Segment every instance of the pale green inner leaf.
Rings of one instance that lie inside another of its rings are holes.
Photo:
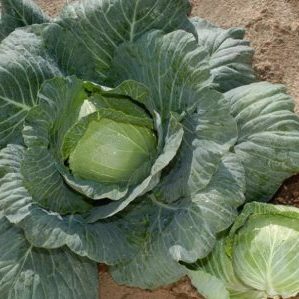
[[[147,128],[119,122],[104,118],[98,121],[91,121],[84,135],[79,141],[76,147],[70,156],[70,167],[74,175],[80,178],[108,183],[121,182],[125,182],[129,180],[132,175],[145,161],[149,160],[155,151],[156,142],[156,138],[153,132]]]

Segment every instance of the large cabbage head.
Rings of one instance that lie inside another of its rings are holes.
[[[253,51],[243,39],[244,30],[236,28],[223,30],[199,18],[188,18],[190,3],[186,0],[83,0],[66,6],[59,17],[54,20],[48,17],[29,0],[2,0],[2,16],[0,26],[0,195],[1,224],[0,239],[0,292],[3,298],[44,298],[51,294],[52,298],[97,298],[97,262],[107,263],[114,278],[120,283],[147,288],[153,288],[176,281],[186,273],[180,262],[192,263],[208,255],[216,243],[216,236],[231,225],[244,201],[260,200],[267,201],[285,178],[299,170],[299,120],[293,112],[293,102],[283,86],[256,81],[251,65]]]

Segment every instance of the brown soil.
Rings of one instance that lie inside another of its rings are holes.
[[[296,111],[299,112],[299,0],[192,0],[193,7],[192,15],[202,17],[216,24],[225,28],[234,27],[245,27],[247,30],[246,38],[251,41],[252,46],[256,51],[254,62],[254,66],[260,79],[270,81],[275,83],[278,82],[286,84],[290,93],[294,98],[296,105]],[[117,285],[107,272],[105,266],[101,266],[100,271],[101,281],[100,286],[102,299],[199,299],[201,298],[190,284],[189,280],[185,279],[173,285],[153,291],[148,291]],[[286,181],[277,193],[274,199],[275,203],[294,205],[299,207],[299,174]],[[56,15],[67,1],[63,0],[35,0],[51,15]]]
[[[181,281],[175,284],[162,288],[152,291],[148,291],[140,289],[117,285],[110,276],[107,272],[107,268],[103,265],[100,266],[100,298],[103,299],[203,299],[200,297],[195,289],[187,278],[182,279]]]
[[[74,1],[75,0],[35,0],[35,1],[47,14],[51,16],[55,16],[58,15],[62,8],[67,4]]]

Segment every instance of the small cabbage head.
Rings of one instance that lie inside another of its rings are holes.
[[[62,142],[61,154],[69,168],[70,172],[76,179],[87,180],[104,184],[118,184],[130,186],[139,182],[146,177],[157,153],[157,139],[152,118],[146,108],[139,103],[123,95],[109,97],[100,86],[98,89],[92,91],[92,96],[79,102],[76,121],[70,121],[70,127],[66,132]],[[63,122],[68,122],[68,116]]]
[[[260,299],[275,298],[288,298],[299,294],[299,254],[298,250],[299,242],[299,209],[294,207],[276,206],[254,202],[246,205],[243,212],[237,219],[228,236],[220,241],[211,255],[207,258],[198,262],[199,271],[189,271],[189,274],[194,284],[200,292],[206,295],[208,299],[226,299],[230,298],[239,299],[256,298]],[[207,284],[203,282],[208,280],[211,282]]]

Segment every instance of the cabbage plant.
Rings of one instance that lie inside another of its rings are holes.
[[[188,271],[194,285],[209,299],[248,299],[287,298],[295,296],[299,293],[299,256],[298,250],[299,236],[299,209],[294,207],[278,206],[256,202],[247,204],[242,213],[236,220],[227,237],[221,239],[213,251],[207,258],[200,260],[196,265],[200,267],[198,271]]]
[[[216,242],[216,236],[232,224],[244,202],[255,200],[267,201],[275,192],[283,180],[299,170],[299,119],[293,112],[293,103],[284,86],[257,81],[251,66],[253,51],[243,39],[244,30],[236,28],[223,30],[199,18],[188,18],[190,3],[186,0],[86,0],[67,5],[57,19],[51,19],[29,0],[2,0],[0,59],[0,199],[1,218],[0,247],[0,291],[2,298],[89,298],[98,298],[97,262],[109,264],[112,277],[119,283],[151,289],[178,280],[186,273],[180,262],[191,263],[210,254]]]

